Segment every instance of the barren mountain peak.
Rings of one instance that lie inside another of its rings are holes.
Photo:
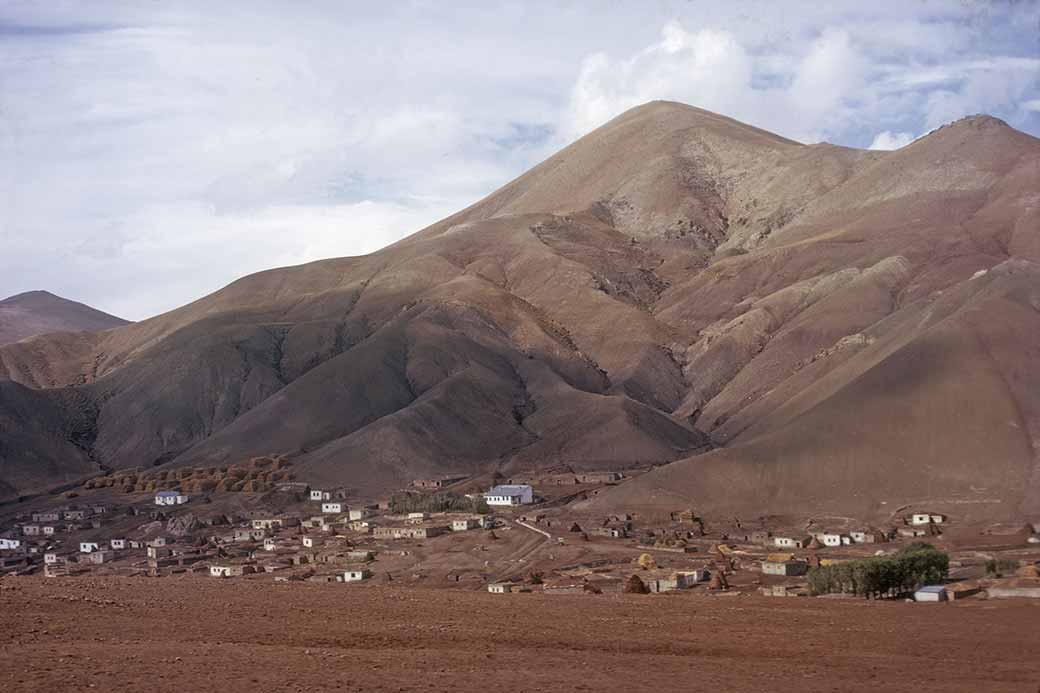
[[[894,153],[798,143],[714,113],[672,102],[654,101],[627,111],[472,206],[377,253],[261,272],[163,316],[96,335],[53,336],[0,348],[0,377],[9,379],[0,397],[0,419],[18,422],[20,438],[0,446],[15,494],[105,466],[226,464],[255,455],[288,454],[302,478],[377,493],[444,470],[476,474],[550,468],[605,469],[658,465],[658,470],[589,501],[597,507],[631,507],[654,513],[679,504],[742,504],[759,512],[853,502],[868,511],[916,498],[966,499],[982,486],[1002,504],[970,506],[975,513],[1013,512],[1040,504],[1040,479],[1034,473],[1040,408],[1037,355],[1020,346],[1040,340],[1033,266],[1040,258],[1035,190],[1038,141],[984,115],[961,120]],[[46,464],[25,463],[18,447],[34,445],[54,458]],[[30,426],[28,412],[45,408],[49,415]],[[71,443],[62,416],[82,432]]]

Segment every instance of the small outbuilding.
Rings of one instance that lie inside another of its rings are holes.
[[[354,582],[367,580],[372,577],[372,572],[366,568],[357,568],[344,571],[342,575],[342,582]]]
[[[941,602],[947,600],[946,588],[941,585],[929,585],[918,588],[914,593],[914,600],[918,602]]]

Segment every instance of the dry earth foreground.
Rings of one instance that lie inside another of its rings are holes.
[[[985,115],[962,119],[891,153],[800,144],[715,114],[675,103],[653,102],[621,115],[471,207],[377,253],[261,272],[162,316],[103,332],[48,335],[0,347],[0,497],[15,498],[116,469],[233,464],[256,455],[288,455],[300,480],[375,497],[414,478],[566,466],[571,471],[657,466],[655,470],[586,500],[588,513],[619,508],[649,516],[685,507],[766,513],[825,510],[860,516],[890,512],[908,503],[942,503],[961,519],[1036,518],[1040,504],[1040,141]]]
[[[0,655],[0,688],[6,691],[131,690],[181,691],[200,690],[531,691],[684,690],[914,691],[1035,692],[1040,684],[1039,608],[1034,604],[973,601],[943,605],[787,599],[703,597],[675,598],[658,595],[545,596],[532,594],[496,595],[435,590],[215,581],[187,577],[158,580],[5,578],[0,583]]]

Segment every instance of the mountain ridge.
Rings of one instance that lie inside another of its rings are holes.
[[[105,313],[82,303],[66,299],[44,290],[36,290],[21,293],[0,300],[0,345],[16,342],[43,334],[54,332],[100,331],[129,324],[126,320]]]
[[[868,404],[885,399],[883,388],[868,388],[863,373],[902,371],[901,360],[933,339],[948,344],[950,369],[906,396],[914,401],[948,389],[958,370],[994,352],[996,365],[977,381],[991,401],[924,417],[915,424],[923,439],[946,436],[957,444],[941,450],[900,437],[904,467],[940,469],[932,488],[938,498],[981,486],[987,470],[957,456],[970,419],[986,420],[1007,450],[998,494],[1016,513],[1040,495],[1036,456],[1033,394],[995,385],[1040,363],[1030,350],[997,342],[976,348],[979,331],[1011,335],[1001,315],[978,317],[979,302],[1017,316],[1017,344],[1040,334],[1032,306],[1040,242],[1031,182],[1040,162],[1040,142],[993,119],[969,118],[938,130],[893,153],[799,144],[715,114],[670,102],[654,102],[628,111],[468,208],[368,256],[332,259],[250,275],[173,312],[99,335],[52,336],[0,348],[0,377],[15,381],[0,399],[0,424],[13,399],[49,397],[55,387],[72,386],[99,409],[84,468],[96,460],[110,466],[219,464],[255,454],[289,453],[302,477],[374,494],[443,469],[476,473],[565,465],[582,468],[659,465],[659,469],[589,503],[664,510],[650,501],[666,486],[673,502],[710,504],[696,489],[742,488],[741,502],[763,510],[826,500],[813,473],[844,502],[877,510],[896,496],[869,471],[879,448],[856,431],[854,391]],[[848,442],[838,476],[827,459],[767,459],[769,450],[810,449],[819,434],[813,416],[844,433],[818,442],[822,451]],[[1018,433],[994,424],[997,412],[1021,411]],[[944,332],[927,321],[940,307],[954,317]],[[869,407],[879,430],[904,425]],[[0,465],[27,467],[15,450],[0,454]],[[800,470],[798,489],[778,484],[785,471]],[[895,462],[880,465],[897,477]]]

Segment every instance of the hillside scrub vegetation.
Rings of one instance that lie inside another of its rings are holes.
[[[393,495],[390,500],[390,510],[395,513],[428,512],[468,512],[482,514],[487,514],[489,510],[487,503],[482,497],[473,499],[449,492],[426,495],[412,492],[404,492]]]

